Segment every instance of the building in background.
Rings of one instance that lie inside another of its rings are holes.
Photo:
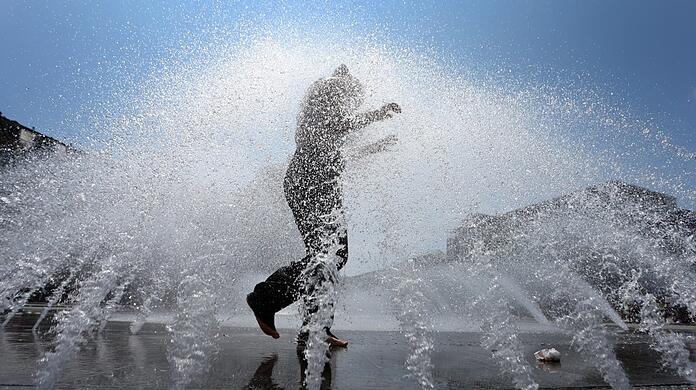
[[[636,236],[660,241],[665,251],[682,254],[685,249],[682,245],[689,242],[688,237],[696,234],[696,211],[679,208],[674,197],[637,186],[618,181],[612,181],[498,215],[472,214],[462,224],[447,240],[447,254],[449,260],[465,259],[476,253],[492,253],[508,248],[515,241],[528,236],[533,232],[544,232],[548,237],[553,233],[560,233],[551,222],[559,220],[569,224],[581,220],[588,230],[594,230],[600,224],[610,224],[613,228],[633,230]],[[680,238],[687,239],[680,244],[673,241]]]
[[[0,112],[0,166],[6,165],[17,159],[19,159],[33,155],[47,154],[52,154],[63,156],[77,151],[76,149],[57,140],[51,137],[44,135],[37,131],[5,117]]]
[[[635,278],[640,279],[643,292],[653,294],[667,314],[680,323],[692,321],[684,307],[673,306],[675,292],[670,289],[676,271],[696,271],[696,211],[680,208],[674,197],[620,181],[612,181],[498,215],[472,214],[448,237],[446,258],[443,262],[452,263],[475,264],[482,262],[514,278],[524,278],[548,267],[563,269],[566,273],[575,274],[603,296],[627,320],[634,322],[637,308],[626,306],[622,300],[621,287]],[[542,308],[548,308],[552,303],[545,304],[544,294],[539,294],[539,302]],[[548,285],[549,289],[559,287]]]

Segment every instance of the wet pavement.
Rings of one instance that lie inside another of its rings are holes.
[[[91,338],[69,362],[59,377],[57,388],[98,388],[163,389],[172,387],[170,367],[166,355],[168,335],[162,324],[147,324],[138,335],[131,335],[126,322],[110,322],[102,333]],[[224,328],[219,341],[220,351],[209,372],[194,379],[189,388],[232,389],[296,389],[301,387],[302,359],[293,340],[294,330],[281,331],[282,339],[274,340],[251,328]],[[352,344],[346,349],[332,351],[330,361],[325,370],[323,389],[415,389],[419,388],[403,366],[409,349],[399,332],[343,331],[339,334],[349,339]],[[443,332],[435,334],[435,350],[433,354],[434,375],[436,388],[455,389],[501,389],[512,388],[510,377],[500,372],[489,351],[483,349],[479,343],[480,333]],[[590,362],[571,350],[569,335],[554,333],[524,333],[519,336],[525,347],[526,358],[534,367],[533,375],[542,388],[605,388],[606,384]],[[0,332],[0,388],[19,389],[33,387],[39,359],[51,343],[45,328],[36,335],[32,334],[31,321],[15,320]],[[644,335],[631,332],[619,335],[616,341],[616,352],[634,386],[664,389],[696,389],[670,370],[661,367],[659,356],[649,348],[649,343]],[[533,351],[554,346],[563,354],[561,364],[541,365],[534,360]],[[690,347],[692,360],[696,359],[696,346],[692,340]]]

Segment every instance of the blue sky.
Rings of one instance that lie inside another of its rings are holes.
[[[398,1],[358,2],[279,3],[260,1],[238,1],[227,4],[196,2],[172,6],[169,1],[65,2],[30,1],[5,3],[0,18],[3,58],[0,62],[0,112],[57,138],[75,138],[74,129],[109,96],[126,92],[127,87],[157,68],[176,49],[187,43],[204,41],[214,28],[240,20],[273,24],[285,20],[299,20],[307,29],[318,23],[340,20],[355,31],[378,31],[393,40],[435,49],[446,56],[448,61],[489,71],[511,71],[522,79],[581,78],[603,93],[612,93],[638,118],[650,118],[677,144],[692,150],[696,148],[696,1],[491,1],[469,2],[439,1],[427,4]]]

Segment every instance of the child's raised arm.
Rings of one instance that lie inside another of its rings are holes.
[[[350,131],[354,131],[365,127],[372,123],[386,119],[391,118],[394,113],[401,113],[401,107],[396,103],[384,104],[380,109],[365,112],[356,115],[350,119]]]

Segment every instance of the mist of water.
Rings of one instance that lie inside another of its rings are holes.
[[[630,119],[594,92],[515,83],[514,87],[448,65],[416,49],[366,38],[340,43],[318,35],[302,37],[274,32],[254,35],[236,46],[211,44],[205,53],[163,69],[92,120],[103,148],[64,158],[30,160],[2,172],[0,211],[4,227],[0,242],[4,255],[0,263],[0,309],[19,310],[35,292],[52,283],[60,286],[48,301],[68,303],[71,309],[56,318],[54,348],[43,357],[38,384],[49,388],[89,331],[97,331],[115,310],[127,308],[138,313],[131,330],[136,333],[150,314],[161,309],[175,312],[168,351],[175,385],[183,387],[205,372],[216,355],[215,340],[221,317],[246,313],[241,284],[249,275],[266,273],[303,255],[303,247],[282,194],[283,169],[294,148],[295,117],[306,87],[344,62],[367,87],[366,110],[395,100],[403,107],[403,114],[370,127],[349,139],[346,154],[383,137],[396,136],[399,142],[389,150],[349,162],[344,179],[350,248],[347,276],[399,268],[399,288],[390,277],[375,289],[391,293],[388,300],[412,349],[406,366],[423,388],[433,388],[431,353],[435,322],[423,322],[425,316],[446,312],[481,327],[483,340],[517,388],[532,389],[538,387],[519,346],[517,320],[528,317],[575,332],[578,350],[603,357],[597,368],[612,387],[625,389],[629,383],[611,348],[603,318],[626,327],[612,305],[621,300],[617,287],[631,280],[632,270],[643,270],[640,287],[631,298],[660,288],[696,315],[696,277],[693,233],[672,236],[687,250],[676,256],[663,249],[663,239],[644,240],[643,225],[627,225],[586,199],[576,200],[577,209],[532,221],[501,249],[486,248],[482,238],[469,256],[421,268],[402,268],[414,256],[445,248],[446,239],[474,213],[499,213],[616,178],[669,193],[688,205],[696,202],[693,162],[654,141],[645,124]],[[693,367],[677,342],[662,332],[651,301],[643,299],[648,332],[656,341],[656,347],[683,377],[693,380]],[[325,343],[313,327],[308,358],[308,385],[317,388],[325,359]],[[601,254],[580,259],[566,257],[567,252]],[[632,206],[613,204],[620,214]],[[322,327],[327,317],[314,322]]]

